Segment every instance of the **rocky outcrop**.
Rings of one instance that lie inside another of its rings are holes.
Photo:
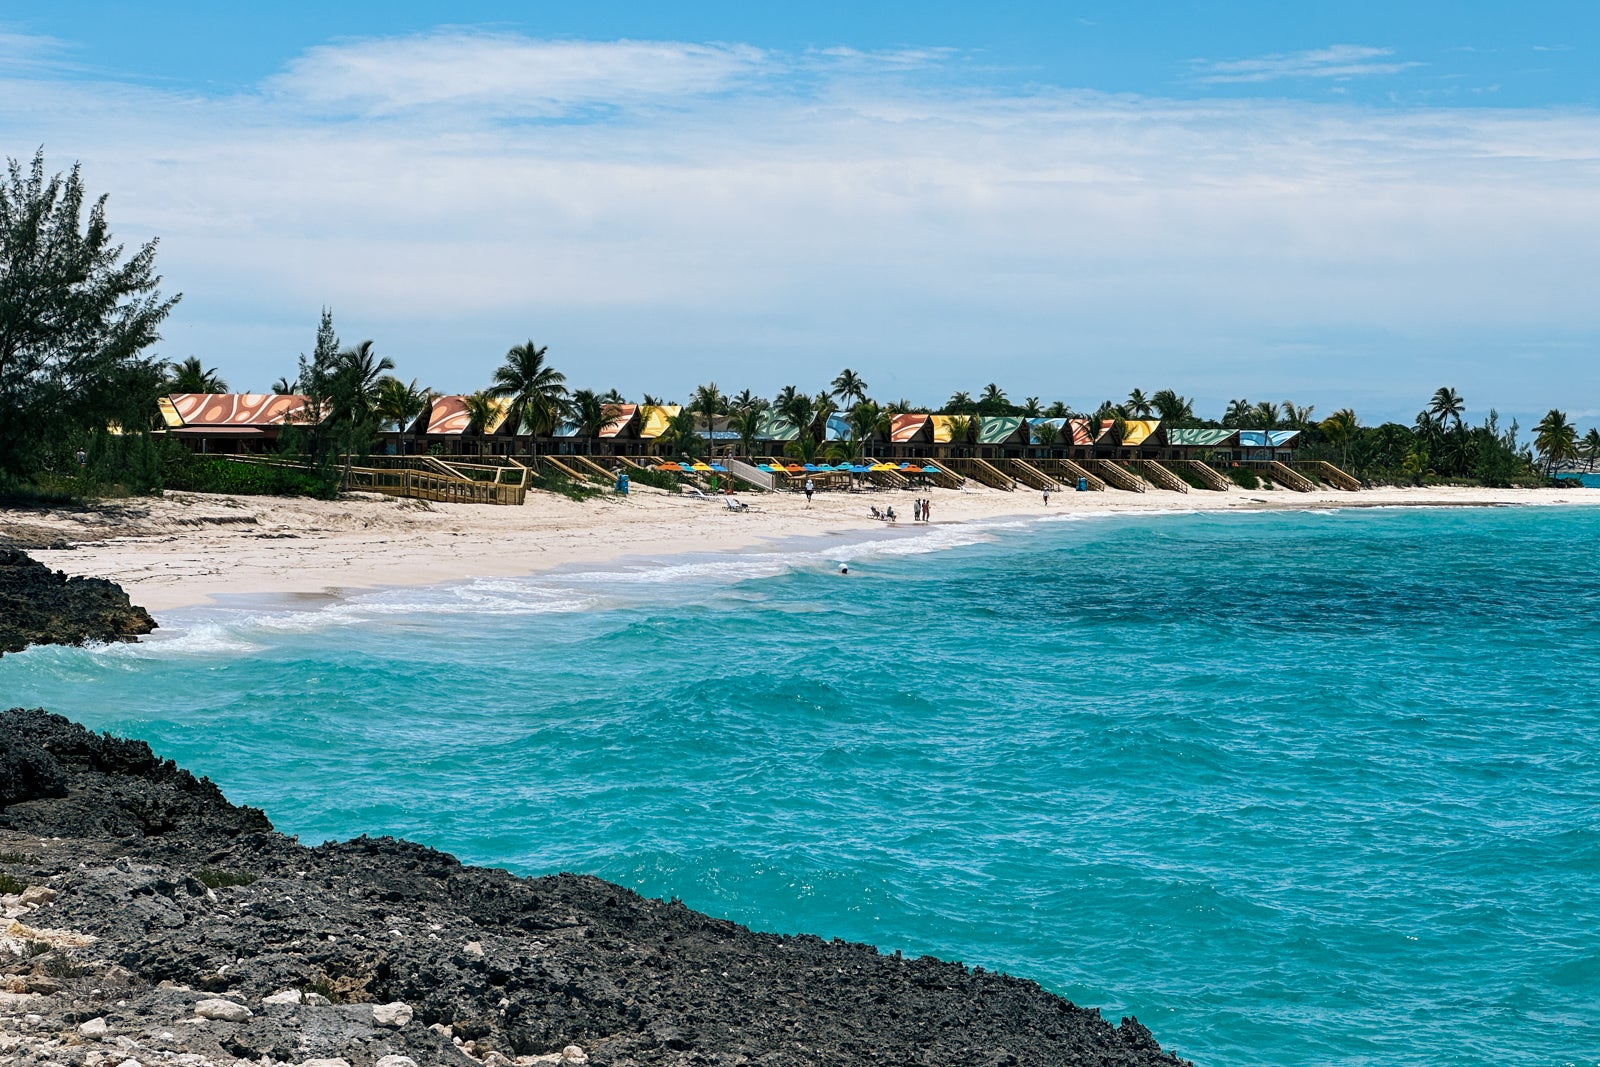
[[[881,954],[868,945],[759,933],[589,877],[565,875],[531,879],[461,864],[449,855],[400,840],[363,838],[309,849],[274,831],[261,812],[229,804],[214,786],[157,757],[144,744],[95,735],[56,715],[18,709],[0,713],[0,904],[0,1061],[34,1063],[378,1064],[747,1064],[1176,1065],[1142,1025],[1126,1018],[1118,1027],[1026,981],[934,959]]]
[[[116,584],[101,578],[70,577],[46,567],[16,548],[0,548],[0,654],[20,651],[32,644],[63,644],[80,645],[88,641],[127,641],[156,629],[156,623],[145,609],[132,605],[127,594]]]

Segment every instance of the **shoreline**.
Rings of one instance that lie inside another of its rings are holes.
[[[1576,506],[1600,504],[1600,493],[1571,488],[1502,490],[1434,487],[1293,493],[1286,490],[1132,494],[1115,491],[1053,494],[1048,509],[1037,492],[981,489],[919,491],[932,500],[934,522],[888,526],[870,517],[868,507],[890,505],[909,513],[912,493],[819,493],[812,508],[797,494],[748,494],[749,513],[728,512],[721,503],[654,492],[579,502],[541,493],[519,508],[449,505],[360,496],[332,501],[178,493],[76,509],[0,509],[0,539],[20,544],[42,563],[71,575],[108,577],[159,618],[173,611],[220,605],[239,597],[336,600],[396,588],[557,573],[582,567],[703,554],[741,554],[837,536],[879,541],[920,531],[1053,517],[1410,507]]]

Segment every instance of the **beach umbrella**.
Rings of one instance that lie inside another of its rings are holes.
[[[922,467],[922,473],[933,474],[939,473],[938,468],[931,466]]]
[[[804,468],[798,464],[791,463],[784,469],[789,473],[804,473]]]
[[[680,469],[677,464],[669,463],[662,463],[653,468],[659,471],[671,471],[675,472]]]
[[[716,463],[712,463],[710,466],[712,470],[719,472],[727,472],[726,466]]]
[[[696,472],[709,472],[713,470],[713,467],[708,464],[698,462],[693,464],[691,469]]]

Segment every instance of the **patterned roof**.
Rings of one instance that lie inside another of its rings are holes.
[[[307,397],[296,394],[228,394],[172,393],[160,399],[158,406],[168,428],[237,428],[278,426],[300,414],[307,404]]]

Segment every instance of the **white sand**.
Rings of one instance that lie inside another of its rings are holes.
[[[894,506],[902,527],[909,526],[913,497],[929,496],[935,524],[1047,513],[1039,492],[986,489],[819,493],[809,509],[800,494],[745,494],[752,511],[731,514],[719,500],[701,501],[636,486],[632,497],[577,501],[535,492],[521,508],[359,498],[333,502],[177,493],[83,510],[0,510],[0,533],[34,543],[59,539],[78,546],[69,550],[31,550],[33,557],[68,574],[105,576],[123,585],[134,601],[156,614],[203,603],[220,594],[336,594],[383,586],[427,584],[474,577],[515,575],[626,556],[740,550],[789,538],[885,528],[868,515],[869,506]],[[1284,490],[1101,492],[1051,494],[1049,512],[1163,512],[1177,510],[1303,509],[1316,507],[1600,503],[1600,491],[1428,488],[1295,493]]]

